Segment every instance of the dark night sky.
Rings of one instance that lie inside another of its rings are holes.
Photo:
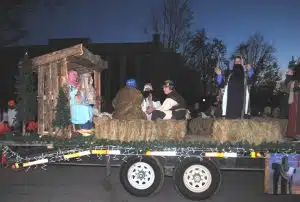
[[[27,26],[29,30],[29,36],[21,42],[24,44],[46,44],[48,38],[79,37],[90,37],[93,42],[136,42],[149,41],[152,36],[144,34],[144,28],[148,27],[149,21],[150,8],[157,5],[162,1],[158,0],[66,0],[63,6],[55,9],[43,8],[33,13],[28,17]],[[300,0],[236,0],[193,0],[192,4],[195,15],[195,23],[193,27],[194,30],[204,28],[207,30],[209,35],[217,37],[223,40],[227,46],[230,54],[236,46],[254,32],[259,31],[265,36],[266,40],[273,43],[278,50],[277,56],[279,60],[281,67],[285,67],[293,55],[298,57],[300,50],[300,19],[299,14],[300,4]]]

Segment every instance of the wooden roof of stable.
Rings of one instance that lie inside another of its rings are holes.
[[[91,69],[100,70],[107,69],[107,62],[102,59],[99,55],[95,55],[83,46],[83,44],[79,44],[74,46],[56,51],[43,55],[36,57],[32,59],[32,64],[34,68],[37,68],[44,65],[63,60],[65,58],[70,62],[71,62],[78,65],[79,66],[84,67],[88,69],[93,68]]]

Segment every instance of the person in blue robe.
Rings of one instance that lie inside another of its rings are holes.
[[[68,82],[69,90],[70,104],[71,118],[71,122],[76,125],[79,126],[79,129],[86,129],[88,130],[93,128],[93,106],[86,103],[85,93],[80,90],[80,85],[78,82],[78,75],[76,71],[70,71],[68,74]]]
[[[78,124],[81,130],[82,129],[89,129],[93,128],[93,107],[90,105],[85,103],[84,100],[85,102],[84,94],[80,92],[80,95],[78,95],[78,89],[72,86],[71,85],[69,89],[70,94],[70,98],[71,118],[71,122],[74,124]]]

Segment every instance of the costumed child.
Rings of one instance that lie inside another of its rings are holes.
[[[14,100],[10,100],[8,103],[8,110],[7,114],[8,118],[8,126],[13,129],[14,128],[16,127],[16,123],[18,123],[16,121],[17,111],[15,107],[16,104]]]
[[[150,108],[156,109],[161,106],[161,102],[153,96],[153,88],[151,83],[146,83],[143,90],[143,95],[144,97],[142,105],[142,110],[145,112],[148,119],[149,120],[151,120],[151,117],[152,113],[148,113],[147,110]]]

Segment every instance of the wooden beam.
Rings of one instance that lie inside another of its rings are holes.
[[[87,49],[83,47],[83,44],[79,44],[68,48],[56,51],[40,56],[36,57],[32,59],[33,68],[35,69],[43,65],[59,61],[65,58],[69,60],[74,60],[82,62],[84,66],[92,66],[96,70],[100,70],[107,69],[108,65],[107,66],[107,61],[104,61],[99,55],[95,55]]]
[[[58,73],[59,69],[58,70],[59,64],[57,63],[53,63],[53,67],[51,71],[52,83],[52,95],[51,100],[52,98],[54,107],[56,107],[57,103],[57,99],[59,94],[59,77]],[[55,113],[52,118],[53,120],[55,116]]]
[[[107,61],[101,60],[99,64],[94,64],[92,63],[88,60],[84,58],[78,57],[69,57],[71,58],[67,58],[69,64],[75,64],[72,66],[73,70],[78,71],[76,70],[76,66],[80,69],[85,68],[87,72],[100,71],[101,71],[108,68],[108,64]]]
[[[48,131],[49,129],[49,120],[48,116],[49,108],[49,99],[50,93],[49,84],[48,86],[49,80],[50,70],[49,66],[51,63],[43,66],[44,75],[44,116],[43,120],[44,124],[44,131]],[[46,135],[45,133],[44,135]]]
[[[59,78],[59,88],[63,88],[68,85],[68,79],[67,64],[68,64],[66,58],[65,58],[61,60],[59,64],[58,70]]]
[[[100,71],[108,68],[108,62],[100,58],[99,62],[98,63],[94,63],[87,58],[79,56],[75,56],[67,58],[69,62],[80,64],[84,66],[92,68],[97,71]]]
[[[96,64],[94,68],[96,71],[101,71],[107,69],[108,69],[108,62],[104,60],[101,59],[100,63]]]
[[[92,63],[88,60],[80,57],[71,57],[67,58],[68,63],[73,63],[78,64],[87,68],[92,69],[94,70],[96,65]]]
[[[93,69],[95,68],[88,67],[81,64],[69,62],[67,63],[68,65],[68,71],[74,70],[75,71],[80,75],[86,73],[90,73],[96,70]]]
[[[264,178],[264,193],[269,194],[270,178],[270,164],[269,166],[270,160],[270,154],[267,154],[265,159],[265,163]]]
[[[39,68],[38,73],[38,134],[43,135],[44,135],[44,68],[43,66]]]
[[[108,68],[108,61],[104,60],[101,60],[101,70],[109,69]]]
[[[58,61],[71,56],[79,56],[84,54],[83,47],[82,43],[74,46],[68,48],[52,52],[51,53],[36,57],[32,59],[32,62],[33,66],[41,66],[45,64],[51,63],[55,61]]]
[[[48,106],[47,111],[48,112],[44,115],[47,116],[48,128],[49,135],[52,136],[53,134],[53,129],[52,122],[54,109],[53,106],[53,89],[52,80],[55,78],[52,78],[52,72],[54,68],[54,64],[50,62],[48,70],[47,80],[48,92],[47,104]]]
[[[113,60],[114,60],[113,56],[109,56],[108,55],[107,60],[110,66],[107,71],[107,75],[105,83],[106,84],[105,86],[106,90],[107,100],[105,100],[106,102],[110,101],[112,97],[111,92],[111,84],[113,81]]]
[[[99,55],[95,55],[92,53],[87,49],[83,47],[82,48],[83,52],[82,53],[80,56],[85,59],[89,61],[94,64],[99,64],[102,59],[101,58]]]
[[[98,98],[102,99],[101,96],[101,73],[98,71],[94,71],[94,80],[96,95],[97,98],[100,97]],[[96,107],[100,112],[101,110],[101,102],[98,101],[100,100],[97,100]]]

